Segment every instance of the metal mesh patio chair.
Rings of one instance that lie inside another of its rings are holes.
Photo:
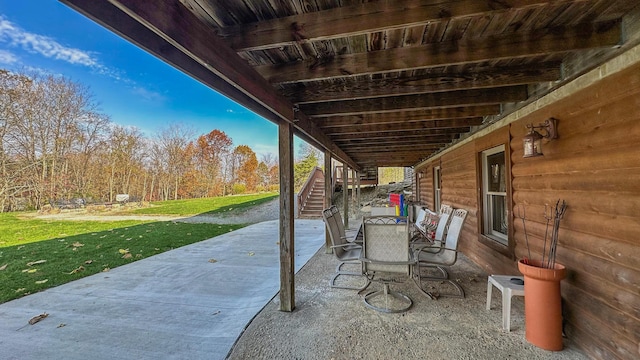
[[[426,252],[431,252],[435,253],[440,252],[443,245],[443,241],[447,230],[453,209],[451,206],[442,204],[439,215],[439,217],[433,240],[426,236],[424,230],[418,229],[421,235],[413,237],[411,245],[414,250],[420,247]],[[424,216],[427,217],[428,213]]]
[[[331,248],[334,254],[339,261],[334,274],[330,281],[331,287],[338,288],[360,290],[366,288],[369,284],[369,280],[364,277],[361,271],[350,271],[342,270],[342,267],[348,264],[359,266],[361,270],[361,261],[360,261],[362,246],[355,242],[349,242],[343,232],[344,226],[341,227],[342,221],[340,214],[335,205],[323,211],[323,218],[329,234],[332,244]],[[335,283],[340,276],[351,276],[360,277],[364,280],[364,285],[351,285],[348,283],[345,285]]]
[[[459,239],[465,219],[467,215],[467,211],[463,209],[457,209],[453,211],[443,246],[426,245],[422,246],[414,246],[414,254],[416,261],[416,270],[414,276],[416,283],[423,293],[432,298],[438,297],[424,289],[422,281],[438,281],[450,283],[456,289],[457,293],[453,294],[437,294],[440,296],[464,297],[464,291],[458,283],[450,279],[447,270],[444,268],[454,265],[457,259]],[[434,268],[440,271],[443,276],[422,276],[421,268]]]
[[[358,230],[349,230],[345,229],[343,220],[341,215],[336,205],[332,205],[328,210],[331,210],[332,214],[334,217],[335,225],[337,229],[339,235],[344,238],[345,241],[352,243],[362,244],[363,235],[360,227]]]
[[[362,259],[364,273],[370,281],[382,282],[383,289],[370,292],[364,296],[364,301],[367,306],[378,311],[389,313],[405,312],[414,304],[408,296],[399,292],[390,290],[390,284],[396,282],[403,282],[411,278],[414,261],[409,245],[410,234],[408,221],[406,217],[388,216],[372,216],[363,218],[363,229],[364,233]]]

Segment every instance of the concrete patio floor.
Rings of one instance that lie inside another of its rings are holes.
[[[377,312],[365,306],[361,294],[382,287],[376,283],[360,294],[354,290],[329,288],[329,281],[338,262],[334,255],[325,253],[321,248],[296,276],[296,310],[290,314],[279,311],[279,298],[275,298],[256,316],[239,339],[230,354],[229,359],[403,359],[491,359],[550,359],[580,360],[588,358],[568,338],[564,338],[564,351],[554,352],[541,349],[529,343],[525,338],[524,302],[522,297],[512,297],[511,332],[502,331],[502,304],[500,291],[493,289],[491,311],[486,311],[487,274],[462,254],[448,273],[465,289],[466,298],[441,297],[433,301],[420,293],[411,281],[391,285],[391,290],[401,291],[413,299],[414,305],[406,313],[390,314]],[[452,290],[439,283],[432,282],[430,290],[443,293]]]
[[[247,324],[279,291],[279,222],[275,220],[256,224],[204,241],[167,252],[38,293],[0,305],[0,359],[224,359]],[[324,223],[320,220],[297,220],[295,222],[296,233],[295,254],[296,272],[324,245]],[[46,312],[49,316],[34,325],[27,324],[30,318]]]

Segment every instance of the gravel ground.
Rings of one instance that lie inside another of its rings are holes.
[[[413,307],[403,314],[386,314],[366,308],[358,291],[330,288],[328,283],[338,261],[322,249],[295,276],[295,310],[290,313],[279,311],[279,300],[277,296],[253,319],[230,352],[228,359],[454,359],[562,359],[581,360],[587,358],[566,338],[565,349],[559,353],[540,349],[526,341],[524,325],[524,303],[521,297],[514,297],[512,304],[511,333],[503,332],[501,326],[501,296],[499,291],[493,291],[491,311],[485,311],[486,300],[487,274],[463,256],[450,271],[451,277],[456,279],[466,291],[465,299],[443,297],[432,301],[420,293],[411,281],[392,285],[391,289],[403,292],[414,300]],[[434,290],[444,293],[450,290],[434,282]],[[372,284],[366,291],[380,288],[380,284]]]

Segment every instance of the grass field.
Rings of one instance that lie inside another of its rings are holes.
[[[133,210],[127,213],[133,214],[146,215],[184,215],[207,214],[218,214],[230,211],[241,211],[256,205],[270,201],[278,197],[278,193],[268,193],[245,195],[239,195],[213,198],[209,198],[153,202],[151,207]]]
[[[193,224],[174,222],[140,221],[49,221],[25,217],[18,213],[1,213],[0,218],[0,303],[8,301],[90,275],[108,271],[113,268],[166,251],[207,239],[241,228],[246,225]],[[147,210],[146,214],[166,215],[170,214],[189,215],[243,210],[275,198],[277,194],[267,194],[163,202],[155,203],[153,207],[130,212],[137,215],[142,210]]]

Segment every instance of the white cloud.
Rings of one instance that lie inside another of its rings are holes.
[[[160,93],[149,90],[142,87],[137,86],[133,88],[133,92],[134,94],[139,96],[148,101],[153,102],[164,102],[166,99],[166,97]]]
[[[8,51],[2,50],[0,50],[0,63],[5,64],[12,64],[17,62],[18,61],[18,57],[14,54]]]
[[[30,52],[40,54],[46,57],[64,61],[72,64],[76,64],[98,69],[103,68],[91,53],[83,50],[62,45],[50,37],[45,36],[28,32],[2,17],[0,17],[0,41],[6,42]]]

